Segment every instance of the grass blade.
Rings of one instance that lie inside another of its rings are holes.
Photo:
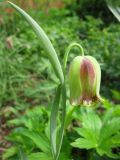
[[[61,65],[59,61],[58,57],[54,48],[48,37],[43,30],[34,19],[30,16],[23,10],[19,7],[11,2],[8,1],[8,3],[20,13],[26,20],[30,25],[36,34],[40,41],[41,46],[43,46],[44,50],[45,50],[50,61],[52,65],[57,76],[60,80],[60,81],[63,85],[64,81],[64,76]]]

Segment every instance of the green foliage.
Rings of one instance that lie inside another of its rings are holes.
[[[67,160],[73,159],[76,160],[77,158],[83,160],[86,156],[86,159],[92,158],[97,159],[101,159],[102,158],[106,160],[117,158],[119,159],[120,155],[119,151],[120,143],[119,138],[120,140],[120,105],[115,105],[105,101],[104,106],[104,113],[101,107],[94,111],[89,108],[85,109],[84,107],[80,108],[76,107],[71,109],[71,106],[67,106],[67,120],[63,143],[62,148],[59,159],[60,160],[66,159]],[[7,123],[8,126],[15,126],[11,133],[5,138],[12,143],[12,147],[8,148],[3,155],[3,159],[7,160],[18,159],[20,156],[21,151],[29,160],[36,158],[36,159],[43,158],[43,160],[47,157],[52,158],[51,148],[50,143],[50,125],[49,127],[50,109],[43,106],[38,106],[32,109],[27,109],[24,115],[21,114],[12,120],[9,120]],[[75,155],[73,151],[74,147],[80,149],[79,152],[81,156]],[[111,106],[108,109],[108,105]],[[60,120],[58,117],[58,123]],[[85,149],[85,155],[83,154]]]
[[[8,125],[10,126],[12,125],[16,126],[16,127],[7,138],[7,140],[11,141],[13,144],[15,146],[8,149],[7,149],[3,156],[3,159],[10,159],[10,160],[16,156],[19,157],[20,151],[22,150],[20,150],[22,147],[23,152],[26,156],[27,158],[31,160],[35,158],[36,156],[36,160],[40,158],[43,160],[47,157],[51,158],[50,159],[50,160],[54,159],[52,157],[50,142],[50,134],[49,125],[50,110],[49,110],[46,108],[41,106],[33,109],[30,109],[26,111],[26,115],[22,116],[20,114],[18,118],[8,121]],[[60,156],[59,160],[68,159],[68,155],[66,155],[65,149],[64,152],[61,153]]]
[[[77,14],[79,17],[84,18],[85,18],[86,15],[89,15],[97,18],[101,18],[106,24],[114,20],[114,18],[110,12],[107,6],[106,0],[73,0],[72,3],[68,3],[67,2],[66,7],[70,9],[72,15]],[[108,0],[108,2],[110,1],[112,0]],[[114,0],[113,1],[113,3],[115,3]]]
[[[10,19],[5,17],[5,21],[0,26],[1,33],[0,34],[0,44],[1,48],[0,53],[0,68],[2,68],[0,75],[0,86],[1,90],[0,95],[1,106],[5,106],[9,104],[16,106],[21,105],[30,106],[32,101],[32,104],[36,104],[49,101],[50,98],[53,94],[52,90],[57,86],[54,82],[58,83],[57,79],[53,73],[53,70],[48,60],[45,59],[46,55],[45,51],[41,48],[39,43],[37,40],[35,35],[26,22],[21,19],[18,15],[14,15],[14,19]],[[67,16],[66,17],[68,10],[63,11],[61,17],[61,12],[57,10],[53,10],[49,12],[49,16],[42,12],[38,12],[32,11],[30,13],[41,25],[45,30],[56,49],[60,59],[63,59],[64,54],[67,47],[71,42],[77,42],[81,44],[85,49],[85,53],[94,56],[101,63],[102,71],[102,94],[105,96],[110,96],[111,89],[117,90],[120,87],[118,82],[119,82],[120,71],[119,64],[120,55],[119,52],[119,38],[120,26],[117,24],[112,24],[106,27],[100,19],[96,19],[87,15],[86,20],[82,20],[75,16],[71,17]],[[79,54],[79,50],[75,48],[70,55],[70,59]],[[9,49],[9,43],[14,44]],[[44,94],[47,92],[49,94]]]
[[[107,155],[108,157],[115,158],[120,158],[120,156],[119,152],[115,154],[114,151],[115,148],[120,147],[120,140],[119,142],[120,136],[120,118],[114,115],[116,109],[118,114],[120,108],[118,107],[115,109],[111,108],[110,110],[106,111],[101,121],[100,117],[95,113],[96,112],[90,111],[86,113],[82,113],[82,118],[81,116],[82,123],[82,127],[78,128],[79,127],[75,128],[75,130],[81,138],[76,139],[75,142],[71,143],[72,146],[83,149],[83,148],[88,150],[89,149],[94,149],[100,156]]]

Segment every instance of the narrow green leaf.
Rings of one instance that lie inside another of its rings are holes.
[[[56,156],[56,160],[58,160],[60,153],[60,152],[62,145],[64,131],[65,125],[66,110],[66,89],[64,85],[62,87],[62,93],[61,91],[62,95],[62,114],[61,123],[61,127],[59,132],[58,143],[57,152]]]
[[[57,89],[55,99],[53,104],[52,107],[50,121],[50,135],[52,148],[52,152],[54,157],[56,156],[56,151],[57,153],[56,148],[56,132],[57,120],[57,116],[59,108],[60,99],[61,91],[61,85],[59,85]]]
[[[64,81],[64,76],[61,65],[59,61],[58,57],[54,48],[48,37],[43,30],[33,18],[29,16],[26,12],[16,5],[11,2],[8,2],[11,6],[17,10],[26,20],[32,28],[36,34],[39,39],[41,45],[46,52],[49,59],[52,65],[57,76],[60,80],[60,81],[63,85]]]
[[[118,7],[113,7],[112,5],[108,5],[108,7],[113,14],[118,20],[120,23],[120,8]]]
[[[22,148],[20,146],[19,150],[20,160],[28,160],[27,156],[25,154]]]

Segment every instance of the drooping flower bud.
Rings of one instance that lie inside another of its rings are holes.
[[[70,101],[72,105],[79,105],[83,103],[84,104],[88,104],[88,105],[99,100],[100,102],[101,98],[99,94],[100,87],[101,75],[101,71],[100,66],[96,59],[94,57],[90,56],[78,56],[74,58],[70,66],[69,75],[70,94]]]

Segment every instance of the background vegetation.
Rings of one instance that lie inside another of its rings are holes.
[[[92,55],[98,60],[101,66],[102,72],[101,91],[101,95],[110,100],[112,102],[108,103],[106,108],[112,103],[118,104],[120,103],[120,53],[119,55],[120,47],[120,25],[109,10],[104,0],[99,1],[93,0],[73,0],[68,1],[66,0],[57,1],[51,0],[42,1],[36,0],[27,2],[22,0],[17,2],[21,7],[28,11],[28,12],[45,30],[56,49],[61,60],[64,56],[65,50],[71,42],[78,42],[83,46],[86,55]],[[45,55],[45,51],[41,47],[35,35],[27,23],[15,12],[11,8],[4,5],[0,5],[0,66],[0,119],[1,127],[0,144],[1,152],[12,144],[5,140],[4,135],[8,135],[11,129],[22,124],[26,125],[28,122],[21,120],[13,121],[11,127],[9,120],[16,118],[25,113],[26,109],[34,108],[42,105],[51,107],[51,100],[54,95],[54,89],[55,89],[57,80],[54,74],[51,66]],[[49,115],[44,109],[40,113],[46,117],[43,121],[42,127],[37,125],[37,127],[43,130],[47,130],[44,126],[44,121],[47,122]],[[79,54],[79,50],[73,49],[70,55],[68,66],[73,57]],[[31,142],[23,147],[26,152],[30,153],[29,146],[30,148]],[[34,131],[34,126],[30,126],[33,122],[30,121],[28,128],[32,128]],[[16,153],[16,149],[15,148],[9,153]],[[4,159],[10,156],[5,154]],[[15,134],[12,138],[15,139]],[[8,138],[10,142],[12,139]],[[16,141],[20,141],[17,138]],[[29,148],[26,148],[28,144]]]

